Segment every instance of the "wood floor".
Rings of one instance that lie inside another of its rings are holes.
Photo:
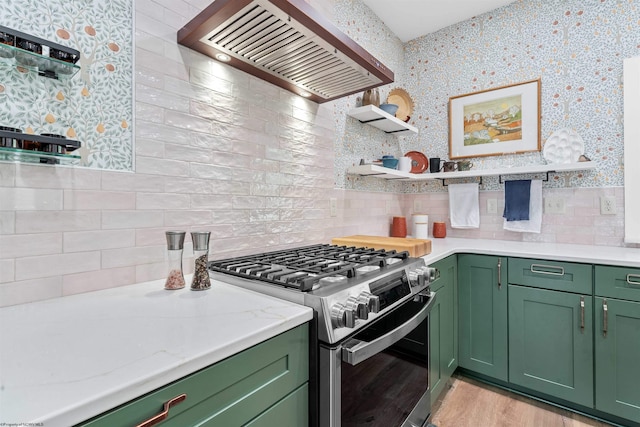
[[[505,391],[473,380],[463,376],[455,374],[450,384],[450,388],[442,394],[438,401],[432,403],[432,417],[430,422],[438,427],[578,427],[606,427],[610,425],[540,402]]]

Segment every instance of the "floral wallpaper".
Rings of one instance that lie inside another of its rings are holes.
[[[341,174],[346,166],[357,163],[360,157],[387,154],[399,155],[410,150],[422,151],[429,157],[448,158],[448,103],[449,97],[541,78],[541,144],[559,128],[574,129],[585,141],[585,155],[597,163],[597,170],[556,175],[544,187],[602,187],[623,185],[623,105],[622,80],[623,58],[640,55],[640,3],[635,0],[552,1],[546,0],[529,1],[519,0],[507,6],[405,43],[403,60],[395,62],[396,82],[390,86],[404,87],[411,95],[416,105],[410,123],[419,129],[419,135],[408,137],[380,136],[379,131],[347,118],[344,123],[344,142],[338,138],[344,159],[336,161],[336,186],[344,188],[389,190],[389,183],[373,178],[363,178]],[[367,49],[376,50],[383,62],[397,54],[397,39],[385,43],[375,39],[383,23],[362,12],[361,2],[344,0],[337,3],[342,17],[339,26]],[[483,169],[545,163],[542,152],[497,156],[471,159],[477,169]],[[446,191],[439,181],[404,184],[405,192]],[[501,189],[498,178],[485,178],[483,188],[487,190]],[[355,106],[356,100],[352,99],[336,116]]]
[[[78,64],[82,69],[67,81],[41,77],[18,67],[9,61],[0,62],[0,125],[20,128],[24,133],[56,133],[82,142],[82,148],[72,153],[81,155],[80,165],[104,169],[133,170],[133,139],[132,134],[133,102],[133,21],[132,0],[3,0],[0,16],[1,25],[79,50],[82,54]]]

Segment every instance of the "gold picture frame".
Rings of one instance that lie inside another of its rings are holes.
[[[449,159],[455,159],[541,151],[540,130],[541,104],[541,79],[529,81],[452,97],[449,101]]]

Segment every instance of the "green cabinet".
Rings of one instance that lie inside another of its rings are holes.
[[[508,378],[507,293],[507,258],[494,256],[467,254],[459,254],[458,260],[459,356],[459,366],[484,375],[506,382]]]
[[[593,267],[587,264],[516,258],[509,258],[509,382],[529,389],[588,407],[593,407]]]
[[[509,382],[514,384],[587,407],[593,407],[593,296],[520,286],[509,284]]]
[[[640,282],[640,269],[596,266],[595,331],[595,405],[596,409],[640,423]]]
[[[437,293],[436,302],[430,313],[429,320],[430,369],[429,376],[432,401],[435,401],[444,389],[448,380],[458,366],[458,332],[457,287],[457,262],[455,254],[430,265],[439,271],[440,277],[431,283],[431,290]]]
[[[308,425],[308,362],[309,358],[308,325],[305,324],[284,333],[137,399],[81,424],[88,427],[104,427],[133,426],[151,418],[162,411],[164,403],[182,394],[186,394],[186,399],[170,408],[168,418],[160,424],[167,427],[202,426],[218,426],[222,427],[248,425],[253,427],[272,426],[300,427]]]
[[[458,256],[459,360],[459,366],[476,373],[511,384],[520,391],[530,392],[567,406],[574,406],[584,411],[628,425],[640,423],[640,269],[534,259],[463,254]],[[432,325],[431,333],[436,334],[439,326]],[[431,383],[437,386],[437,377]],[[446,299],[445,293],[438,296]]]

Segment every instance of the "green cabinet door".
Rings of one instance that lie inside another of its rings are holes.
[[[509,382],[555,397],[589,407],[593,407],[593,297],[570,293],[533,288],[509,284]]]
[[[503,257],[468,254],[460,254],[458,258],[459,357],[459,366],[490,377],[504,381],[508,380],[507,313],[507,259]]]
[[[458,336],[457,331],[458,327],[457,300],[457,257],[453,255],[430,265],[439,271],[440,277],[431,284],[431,290],[436,292],[437,296],[436,302],[429,315],[430,327],[429,333],[430,353],[430,370],[429,375],[432,401],[435,401],[444,389],[446,384],[458,365]]]
[[[595,339],[596,409],[622,417],[640,423],[640,302],[627,301],[597,297],[595,311]]]
[[[308,325],[304,324],[199,371],[79,425],[83,427],[131,427],[149,419],[162,411],[164,403],[185,393],[186,399],[170,408],[168,418],[162,422],[161,427],[177,427],[194,426],[221,427],[239,426],[251,423],[256,426],[265,426],[270,419],[282,418],[281,426],[301,427],[308,426],[308,405],[305,401],[307,395],[309,350]],[[289,411],[295,405],[295,411]]]

